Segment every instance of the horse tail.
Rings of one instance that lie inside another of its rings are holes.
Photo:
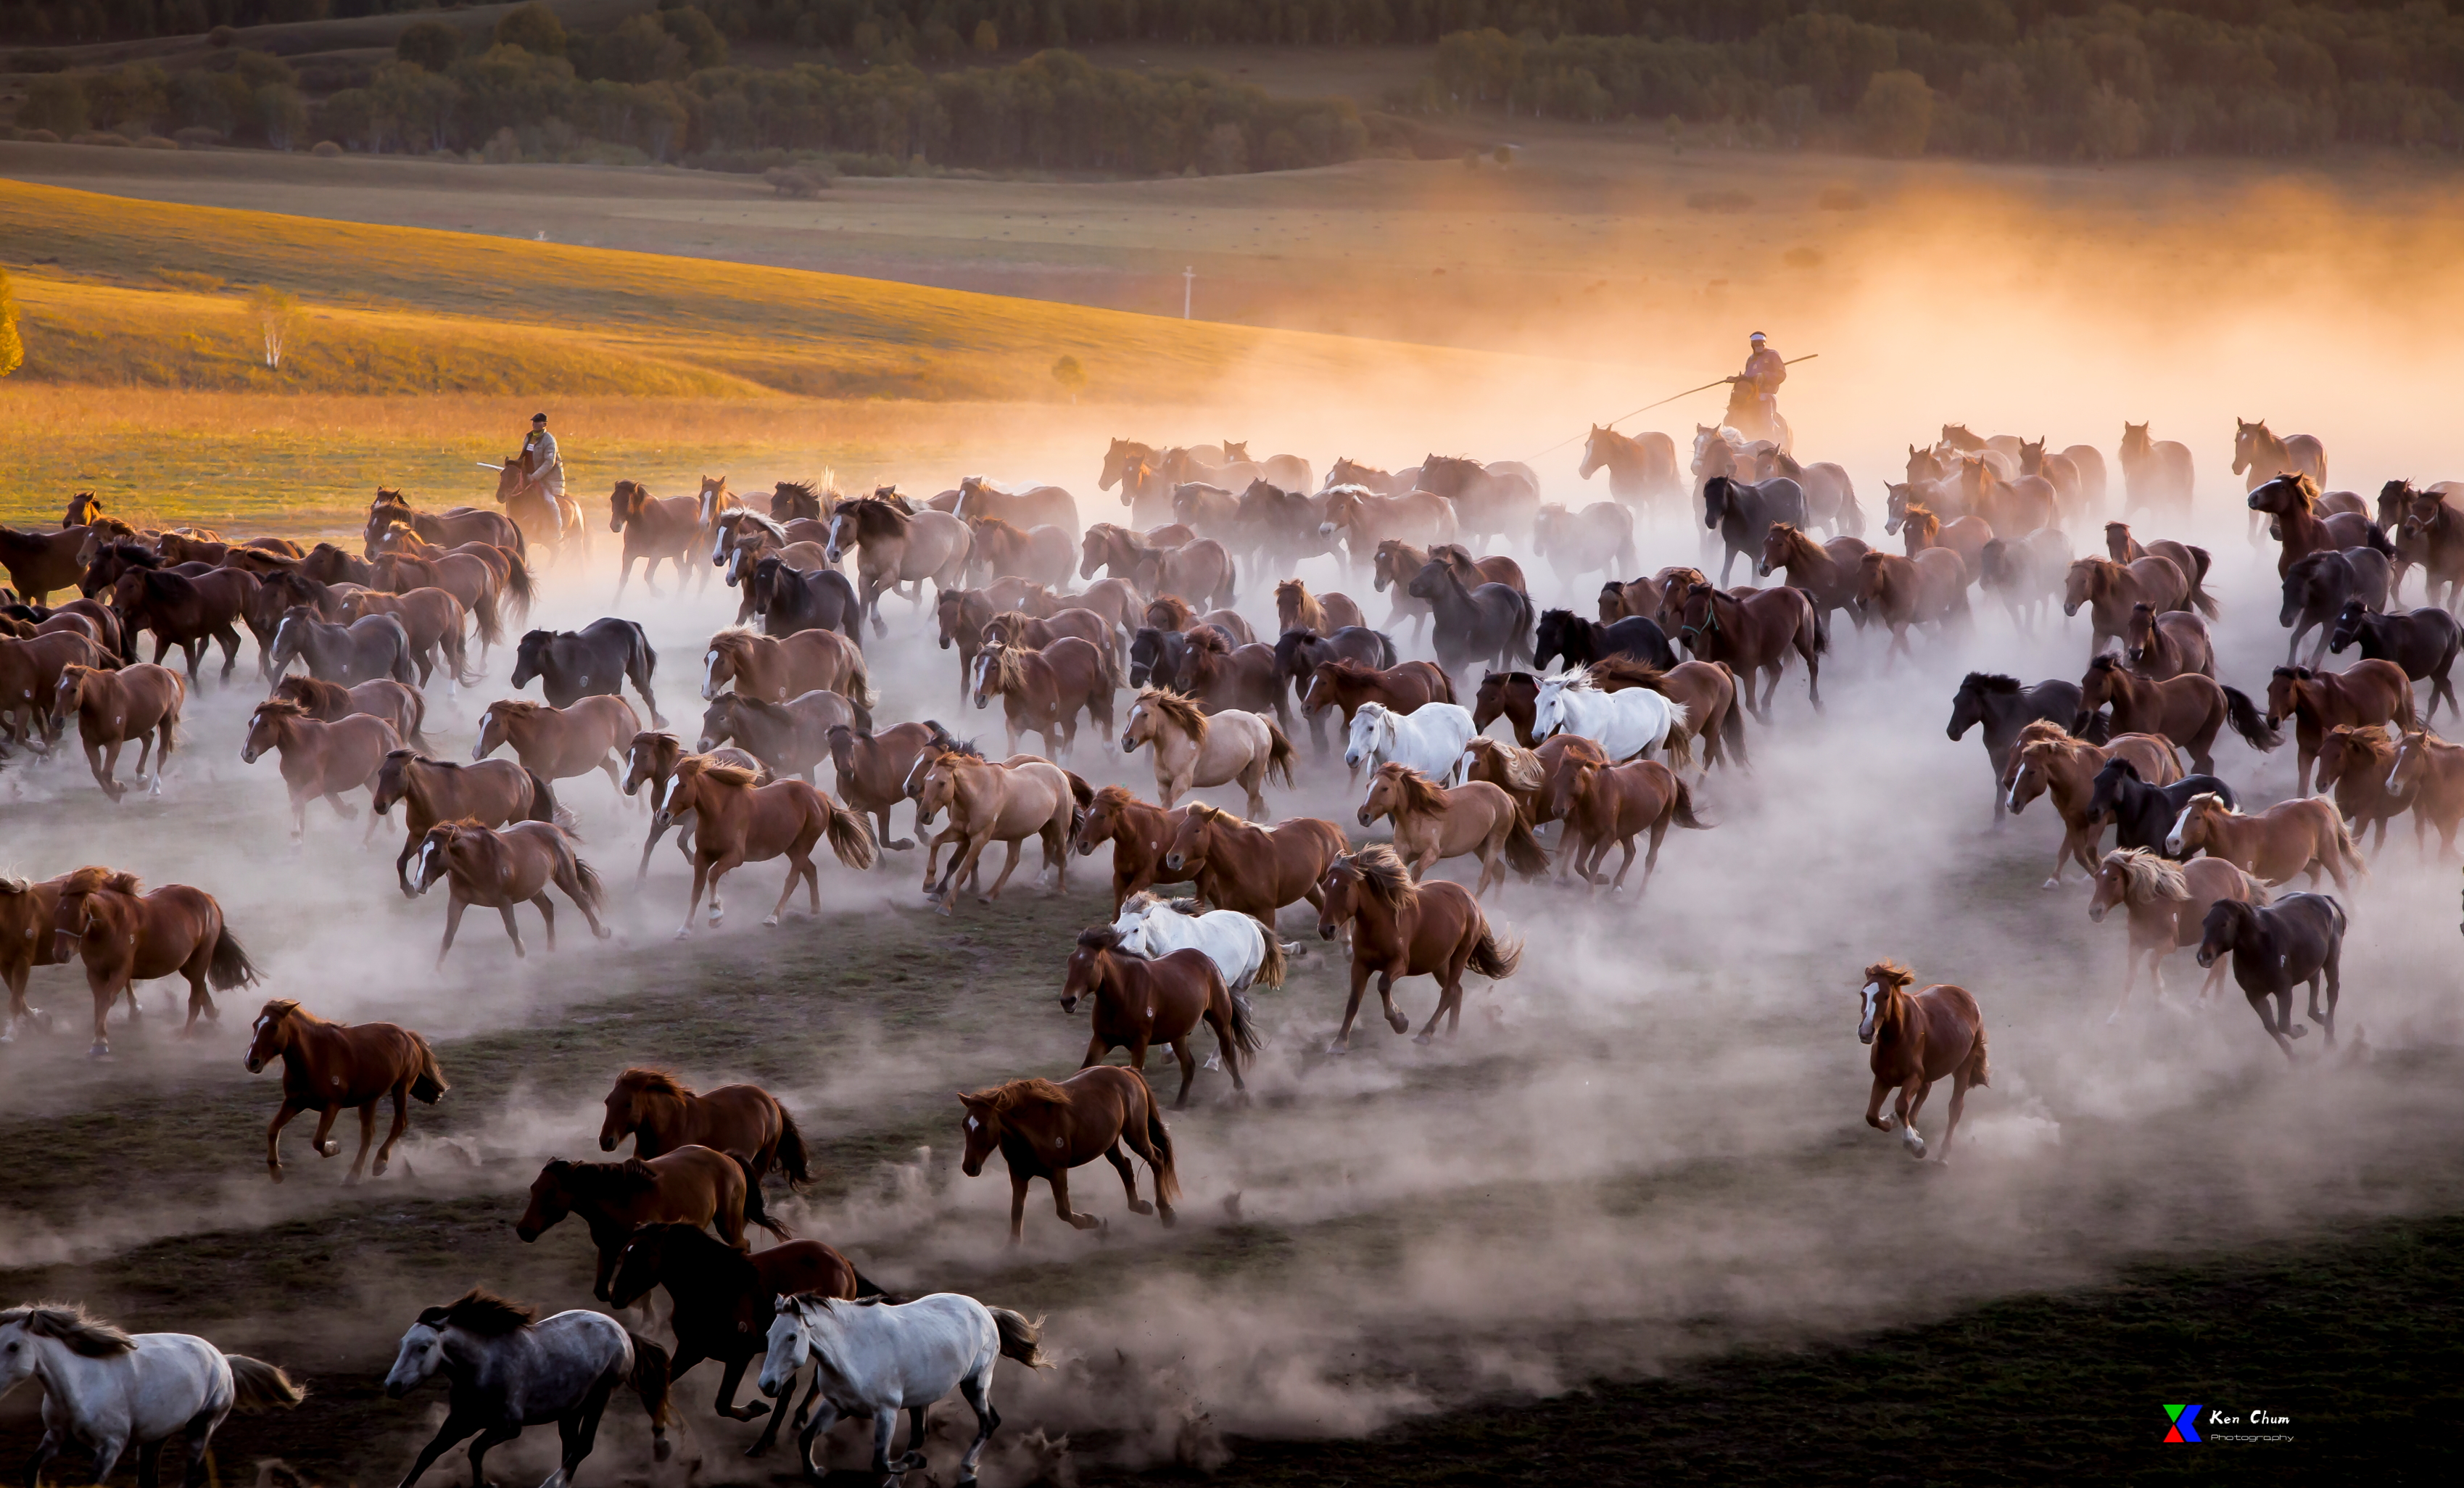
[[[1039,1346],[1043,1318],[1031,1320],[1017,1312],[1000,1307],[986,1307],[997,1328],[1000,1355],[1034,1368],[1048,1368],[1053,1362],[1041,1351]]]
[[[1070,834],[1073,839],[1084,823],[1085,819],[1091,808],[1093,789],[1086,779],[1075,772],[1065,770],[1064,774],[1068,782],[1072,796]]]
[[[1158,1207],[1167,1208],[1180,1196],[1171,1138],[1163,1121],[1159,1102],[1142,1075],[1132,1069],[1137,1081],[1146,1107],[1145,1121],[1148,1155],[1153,1171]]]
[[[209,961],[208,978],[209,986],[218,991],[227,991],[257,982],[262,975],[226,923],[219,926]]]
[[[656,1343],[627,1330],[627,1336],[633,1351],[633,1364],[624,1383],[636,1391],[650,1419],[655,1459],[665,1461],[672,1450],[666,1431],[673,1415],[670,1396],[672,1360],[665,1348]]]
[[[1378,646],[1378,665],[1381,669],[1390,668],[1397,664],[1397,655],[1393,640],[1383,630],[1374,631]]]
[[[2203,583],[2208,564],[2194,558],[2193,566],[2196,571],[2189,577],[2188,604],[2209,620],[2216,619],[2219,614],[2218,602],[2204,588]],[[2193,550],[2193,552],[2205,557],[2204,550]]]
[[[1519,806],[1512,814],[1504,847],[1505,856],[1509,866],[1527,878],[1546,874],[1550,864],[1549,855],[1540,845]]]
[[[1260,964],[1251,978],[1251,983],[1278,987],[1285,985],[1288,968],[1288,956],[1284,944],[1272,930],[1260,926],[1263,948]]]
[[[419,1061],[409,1087],[409,1095],[423,1104],[435,1105],[450,1088],[429,1040],[422,1035],[410,1031],[409,1036],[418,1050]]]
[[[517,621],[527,621],[536,594],[534,579],[524,552],[517,550],[506,552],[509,572],[503,589],[512,598],[507,607]]]
[[[1440,679],[1440,694],[1435,700],[1461,706],[1460,701],[1455,689],[1452,676],[1441,665],[1436,668]]]
[[[778,1109],[782,1130],[776,1147],[776,1160],[778,1168],[793,1190],[812,1182],[809,1154],[800,1129],[792,1116],[782,1105]]]
[[[1661,740],[1667,758],[1667,763],[1672,771],[1694,767],[1695,759],[1691,735],[1673,719]]]
[[[1681,780],[1676,783],[1674,798],[1665,815],[1683,828],[1696,830],[1709,830],[1715,824],[1702,820],[1696,815],[1690,788]]]
[[[404,741],[423,754],[430,753],[434,746],[424,733],[426,703],[424,693],[415,687],[409,689],[410,712],[407,722],[407,736]]]
[[[1799,594],[1804,596],[1811,615],[1813,636],[1812,654],[1817,656],[1829,654],[1831,642],[1827,609],[1800,589]]]
[[[2282,745],[2281,731],[2269,727],[2264,716],[2247,694],[2230,686],[2220,689],[2225,696],[2228,720],[2235,732],[2253,748],[2262,751],[2271,751]]]
[[[862,816],[823,793],[817,791],[825,815],[825,827],[832,851],[845,865],[860,869],[870,869],[877,862],[878,850],[870,827]]]
[[[605,899],[604,884],[598,871],[574,850],[572,834],[569,830],[559,838],[557,846],[560,853],[570,864],[576,886],[575,899],[594,914],[604,908]]]
[[[2333,849],[2344,866],[2358,876],[2367,876],[2368,869],[2355,837],[2340,810],[2332,813],[2335,836]],[[2340,906],[2338,912],[2341,920],[2342,912]]]
[[[471,609],[477,635],[484,645],[493,646],[503,643],[503,634],[496,589],[492,585],[481,590]]]
[[[1980,1021],[1969,1061],[1969,1083],[1972,1086],[1982,1087],[1989,1085],[1990,1064],[1987,1032]]]
[[[1265,774],[1270,777],[1280,772],[1283,782],[1287,789],[1293,785],[1293,768],[1295,754],[1288,737],[1273,720],[1261,716],[1271,737]]]
[[[862,716],[878,704],[879,698],[869,688],[869,671],[863,653],[858,651],[852,661],[848,683],[847,697],[858,712],[861,727],[867,732],[870,732],[870,724]]]
[[[1470,969],[1492,980],[1509,978],[1518,969],[1523,948],[1521,941],[1502,941],[1494,929],[1484,923],[1477,942],[1467,964]]]
[[[1238,570],[1236,561],[1227,555],[1223,583],[1219,592],[1219,607],[1229,607],[1237,603]]]
[[[627,658],[627,671],[636,685],[647,694],[649,681],[654,675],[658,660],[657,655],[648,639],[647,633],[639,623],[627,622],[632,643]]]
[[[1730,698],[1722,719],[1720,733],[1724,752],[1733,751],[1737,764],[1744,765],[1748,760],[1746,711],[1740,704],[1736,694],[1737,686],[1733,669],[1725,662],[1714,662],[1728,678],[1730,686]]]
[[[525,768],[524,772],[532,787],[531,804],[525,820],[554,822],[558,817],[560,808],[549,780],[538,773]]]
[[[228,1353],[223,1357],[232,1376],[234,1390],[233,1409],[245,1413],[256,1413],[271,1409],[293,1409],[306,1397],[306,1390],[294,1382],[277,1367],[248,1356]]]
[[[418,685],[417,668],[410,639],[406,626],[396,618],[394,625],[396,645],[389,673],[392,680],[414,688]]]
[[[1231,1008],[1230,1026],[1234,1046],[1244,1056],[1254,1056],[1265,1047],[1265,1040],[1257,1029],[1249,999],[1244,992],[1226,992]],[[1270,934],[1267,938],[1271,944],[1274,939]]]
[[[850,1261],[848,1269],[854,1287],[854,1297],[858,1299],[870,1298],[881,1298],[894,1302],[900,1300],[897,1295],[890,1292],[854,1268]]]
[[[792,1233],[781,1222],[767,1214],[762,1198],[759,1175],[749,1161],[740,1155],[731,1153],[742,1172],[745,1188],[742,1203],[742,1216],[745,1222],[758,1227],[781,1240],[792,1237]]]
[[[1528,665],[1533,664],[1536,622],[1532,602],[1527,593],[1516,590],[1518,620],[1517,628],[1509,653],[1509,659]]]
[[[2099,711],[2085,715],[2083,728],[2075,726],[2070,732],[2082,741],[2101,746],[2109,742],[2112,736],[2111,714]],[[2229,695],[2228,704],[2230,713],[2231,700]]]

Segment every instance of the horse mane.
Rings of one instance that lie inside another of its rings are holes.
[[[810,479],[804,480],[779,480],[774,483],[774,494],[782,492],[808,498],[817,498],[816,483]]]
[[[1462,470],[1477,473],[1485,470],[1481,463],[1473,458],[1462,456],[1430,454],[1423,459],[1420,466],[1424,471],[1434,468],[1451,470]]]
[[[27,1303],[0,1312],[0,1326],[22,1324],[27,1334],[57,1340],[81,1356],[97,1358],[112,1357],[130,1352],[137,1346],[134,1339],[120,1327],[90,1315],[80,1303],[45,1302]]]
[[[1929,536],[1938,533],[1941,525],[1938,515],[1921,502],[1911,501],[1903,507],[1903,527],[1918,526]]]
[[[1023,1105],[1065,1105],[1069,1103],[1067,1092],[1051,1081],[1038,1076],[1011,1081],[974,1093],[967,1099],[983,1105],[996,1115],[1006,1114]]]
[[[2123,659],[2119,656],[2109,652],[2100,654],[2091,660],[2088,670],[2091,675],[2099,673],[2117,673],[2124,670]]]
[[[1507,788],[1517,791],[1536,791],[1545,784],[1545,774],[1535,752],[1487,735],[1475,735],[1466,746],[1471,753],[1494,755],[1507,778]]]
[[[135,875],[99,865],[86,865],[78,868],[67,875],[61,886],[63,896],[74,894],[89,894],[107,888],[115,891],[133,895],[140,892],[140,882]]]
[[[2394,741],[2388,739],[2381,728],[2369,726],[2339,725],[2329,731],[2331,736],[2342,738],[2349,748],[2357,748],[2374,759],[2386,759],[2392,755],[2396,747]],[[2426,730],[2408,731],[2407,737]]]
[[[1910,969],[1893,960],[1886,959],[1869,965],[1864,972],[1868,982],[1881,983],[1887,990],[1903,990],[1913,983],[1914,975]]]
[[[988,679],[995,691],[1005,693],[1023,687],[1024,683],[1023,664],[1027,648],[995,641],[984,646],[979,653],[979,665],[990,665],[991,673]]]
[[[856,520],[858,535],[862,534],[869,522],[891,533],[903,536],[912,524],[912,517],[890,500],[877,496],[852,498],[842,503],[839,510],[852,514]]]
[[[1209,721],[1196,699],[1171,689],[1150,687],[1141,689],[1137,702],[1149,707],[1194,739],[1202,744],[1209,731]]]
[[[1021,611],[998,611],[988,621],[984,628],[996,636],[1001,646],[1010,646],[1018,644],[1027,624],[1037,618]]]
[[[2186,902],[2190,896],[2182,865],[2148,848],[2116,848],[2105,854],[2104,865],[2122,874],[2125,901],[2134,906],[2147,904],[2159,898]]]
[[[756,649],[758,642],[764,638],[746,628],[739,626],[729,626],[714,634],[709,641],[709,648],[723,653],[733,662],[749,655]]]
[[[644,1158],[632,1157],[613,1162],[589,1162],[560,1159],[549,1162],[547,1168],[558,1171],[561,1178],[578,1178],[582,1181],[576,1186],[596,1196],[603,1194],[622,1195],[646,1192],[656,1187],[657,1171]]]
[[[1591,664],[1582,674],[1589,687],[1604,690],[1606,682],[1615,681],[1656,691],[1664,691],[1665,673],[1658,667],[1630,656],[1613,655]]]
[[[2235,807],[2227,802],[2219,792],[2204,792],[2189,797],[2184,805],[2183,814],[2187,816],[2197,812],[2207,806],[2211,806],[2225,816],[2238,816],[2243,815]]]
[[[426,1308],[416,1321],[430,1327],[454,1326],[479,1337],[495,1338],[510,1335],[531,1324],[536,1316],[536,1308],[475,1286],[450,1304]]]
[[[966,519],[971,531],[980,534],[988,531],[995,535],[1022,540],[1026,536],[1024,530],[998,516],[971,516]]]
[[[1780,539],[1793,561],[1799,555],[1816,555],[1821,551],[1811,536],[1794,524],[1774,521],[1770,527],[1770,535]],[[1919,509],[1910,507],[1911,513]]]
[[[253,711],[254,716],[296,717],[307,717],[308,710],[301,702],[287,698],[270,697],[257,704]]]
[[[756,771],[733,764],[709,763],[699,767],[697,773],[702,779],[732,788],[750,788],[758,783],[759,776]]]
[[[106,557],[116,558],[129,566],[142,569],[160,569],[163,560],[159,554],[135,541],[116,540],[102,546],[97,559]]]
[[[2299,681],[2309,681],[2317,679],[2318,674],[2309,667],[2297,666],[2280,666],[2274,668],[2272,676]]]
[[[1119,785],[1107,785],[1098,789],[1091,798],[1090,810],[1095,806],[1109,806],[1116,810],[1124,806],[1137,803],[1137,799],[1128,787]]]
[[[1200,802],[1192,802],[1183,808],[1191,818],[1200,820],[1214,825],[1239,825],[1245,824],[1243,821],[1222,808]]]
[[[1128,954],[1123,949],[1123,937],[1117,930],[1109,925],[1088,927],[1080,931],[1076,942],[1079,947],[1117,952]]]
[[[737,517],[740,531],[741,522],[750,521],[768,533],[783,546],[787,542],[783,524],[749,507],[738,507],[723,514],[722,519]]]
[[[321,1023],[326,1021],[310,1013],[297,999],[275,998],[267,1001],[260,1010],[260,1018],[286,1018],[297,1017],[312,1023]]]
[[[1354,684],[1364,684],[1377,681],[1381,675],[1379,669],[1347,658],[1333,658],[1320,663],[1318,668],[1321,672],[1331,670],[1338,681]]]
[[[536,700],[517,698],[504,698],[491,703],[485,711],[499,713],[509,718],[525,718],[538,714],[547,706]]]
[[[1163,609],[1170,624],[1155,627],[1186,632],[1196,621],[1196,612],[1180,596],[1165,594],[1151,602],[1148,608],[1148,614],[1151,621],[1156,608]]]
[[[1393,847],[1386,843],[1374,843],[1345,857],[1359,874],[1363,891],[1389,912],[1398,912],[1418,899],[1419,887],[1411,879],[1408,869]]]
[[[1428,815],[1444,812],[1446,805],[1445,794],[1423,774],[1402,763],[1390,761],[1378,767],[1378,777],[1392,784],[1400,799],[1397,809],[1405,814]]]
[[[668,1071],[641,1066],[629,1066],[621,1073],[616,1083],[619,1087],[628,1087],[638,1093],[686,1098],[693,1096],[695,1092]]]

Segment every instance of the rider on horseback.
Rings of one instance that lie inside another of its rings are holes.
[[[546,495],[561,509],[564,503],[564,474],[556,440],[547,428],[547,415],[543,412],[533,415],[531,429],[522,446],[520,458],[525,490],[536,490]]]
[[[1788,376],[1782,356],[1769,344],[1764,333],[1756,331],[1749,336],[1750,352],[1742,373],[1728,380],[1731,384],[1729,423],[1751,439],[1777,439],[1780,426],[1776,411],[1775,394]],[[1746,427],[1749,416],[1754,427]]]

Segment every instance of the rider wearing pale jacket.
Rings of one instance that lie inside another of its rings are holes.
[[[547,414],[534,414],[531,430],[522,445],[521,459],[526,487],[537,488],[562,508],[564,492],[564,475],[557,442],[547,428]]]
[[[1787,378],[1786,366],[1781,355],[1768,344],[1765,333],[1755,332],[1749,337],[1751,351],[1741,374],[1742,379],[1753,386],[1767,404],[1773,400],[1778,389]]]

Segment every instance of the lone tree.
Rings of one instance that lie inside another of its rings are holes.
[[[11,374],[23,364],[24,351],[19,329],[19,317],[6,270],[0,270],[0,378]]]
[[[1063,355],[1051,366],[1051,376],[1067,392],[1073,405],[1089,381],[1088,374],[1073,355]]]
[[[271,370],[279,371],[287,345],[293,335],[299,317],[299,306],[297,297],[269,285],[260,285],[250,295],[249,303],[261,334],[264,365]]]

